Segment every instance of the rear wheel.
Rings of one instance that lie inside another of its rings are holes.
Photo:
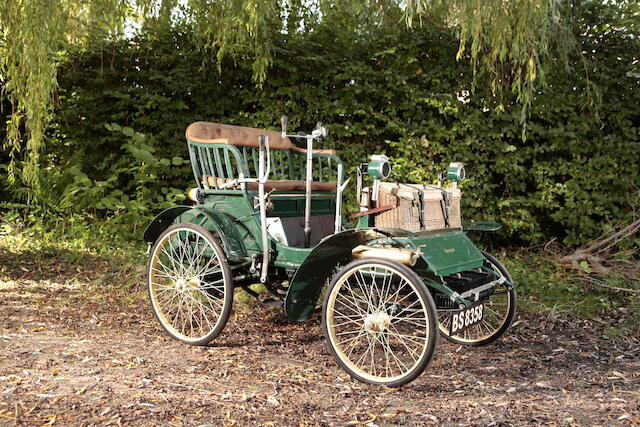
[[[436,345],[437,335],[437,322],[435,306],[431,296],[420,278],[406,266],[381,259],[361,259],[346,265],[333,279],[328,287],[323,306],[323,328],[331,353],[339,365],[358,381],[392,387],[399,387],[417,378],[430,362]]]
[[[231,312],[233,295],[233,283],[230,271],[222,249],[210,232],[202,227],[191,223],[180,223],[167,228],[158,238],[151,251],[148,268],[148,290],[153,312],[167,333],[177,340],[193,345],[206,345],[223,330]]]
[[[514,288],[504,283],[496,286],[489,297],[483,300],[484,308],[483,320],[478,324],[455,335],[450,335],[452,317],[456,310],[442,310],[438,312],[439,328],[441,335],[446,339],[457,344],[461,344],[473,346],[481,346],[490,344],[502,336],[512,323],[516,310],[516,292]],[[488,253],[482,252],[486,259],[486,265],[492,269],[499,277],[504,277],[511,283],[514,283],[508,271],[497,259]]]

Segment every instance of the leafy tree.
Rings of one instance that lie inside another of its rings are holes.
[[[640,197],[637,146],[640,136],[640,81],[631,76],[640,42],[618,27],[604,30],[610,11],[597,4],[581,9],[576,18],[585,31],[578,38],[588,55],[591,78],[602,90],[598,120],[588,104],[586,75],[562,73],[565,64],[556,64],[558,71],[548,73],[548,88],[539,91],[530,109],[528,141],[521,140],[519,108],[509,90],[501,100],[492,95],[487,74],[473,75],[468,59],[455,60],[458,40],[450,30],[434,27],[410,29],[386,24],[363,33],[353,30],[353,18],[319,21],[293,37],[283,34],[273,40],[274,58],[261,89],[254,84],[252,58],[225,59],[214,67],[204,67],[192,25],[157,26],[135,37],[68,50],[57,75],[60,85],[49,143],[43,153],[43,170],[48,178],[42,196],[54,208],[64,202],[70,211],[120,217],[128,225],[177,200],[194,182],[188,165],[172,159],[185,155],[184,128],[193,121],[206,120],[258,127],[277,128],[281,113],[289,114],[292,129],[310,129],[320,119],[330,126],[329,147],[338,149],[349,173],[372,152],[388,154],[394,165],[394,179],[413,182],[430,182],[452,159],[464,162],[470,178],[462,184],[465,220],[495,219],[507,225],[502,234],[512,241],[542,242],[554,237],[574,245],[598,236],[606,224],[632,218]],[[104,123],[119,123],[127,133],[108,131]],[[582,67],[582,59],[573,53],[569,57],[571,67]],[[501,101],[506,109],[499,115],[494,111]],[[475,78],[477,90],[469,93]]]
[[[171,26],[181,20],[194,28],[198,49],[209,54],[203,56],[204,62],[219,67],[225,55],[238,60],[251,57],[253,79],[259,86],[265,83],[276,52],[276,40],[310,33],[316,22],[348,22],[351,30],[365,37],[370,29],[397,25],[402,16],[410,27],[418,23],[445,27],[460,32],[458,59],[469,55],[474,70],[489,74],[491,89],[499,94],[504,86],[515,92],[522,107],[521,122],[554,59],[552,52],[559,52],[562,59],[575,46],[570,31],[571,10],[567,3],[555,0],[518,0],[503,2],[457,0],[453,1],[423,0],[351,0],[307,2],[296,0],[191,0],[184,2],[170,0],[4,0],[0,6],[0,75],[3,85],[3,95],[9,98],[12,110],[6,131],[6,144],[10,148],[9,181],[15,183],[20,179],[26,186],[30,198],[37,196],[40,188],[38,180],[39,155],[46,140],[45,131],[51,118],[51,110],[57,85],[57,64],[70,46],[87,46],[96,40],[124,38],[128,26],[141,25],[145,28]],[[503,103],[498,103],[496,108],[503,109]]]

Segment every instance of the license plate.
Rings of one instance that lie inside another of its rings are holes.
[[[482,321],[484,308],[483,303],[479,301],[479,302],[460,310],[452,315],[452,319],[450,331],[450,336],[458,334],[476,325]]]

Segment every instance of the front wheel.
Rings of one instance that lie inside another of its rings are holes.
[[[454,310],[441,310],[438,314],[440,334],[446,339],[457,344],[473,346],[481,346],[490,344],[502,336],[510,326],[516,313],[516,291],[512,286],[502,283],[494,288],[490,296],[483,300],[484,308],[484,317],[480,323],[458,334],[450,335],[450,329]],[[514,283],[507,269],[495,257],[485,252],[481,252],[486,259],[485,265],[495,272],[498,277],[504,277],[511,283]]]
[[[328,287],[324,301],[322,315],[324,332],[331,353],[339,365],[354,378],[362,382],[393,387],[399,387],[419,377],[432,358],[437,340],[437,317],[433,299],[420,278],[406,266],[381,259],[361,259],[346,265],[333,279]]]
[[[230,315],[233,296],[233,280],[222,249],[210,232],[199,225],[188,223],[180,223],[167,228],[159,237],[151,250],[148,268],[148,287],[150,300],[154,314],[167,333],[174,338],[191,345],[205,345],[217,336],[223,329]]]

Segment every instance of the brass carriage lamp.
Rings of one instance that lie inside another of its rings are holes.
[[[388,161],[387,156],[383,155],[372,155],[369,163],[363,164],[366,165],[366,172],[373,180],[378,181],[383,179],[387,179],[390,175],[391,171],[391,167]]]
[[[447,171],[447,177],[450,181],[454,182],[458,182],[463,181],[466,177],[466,172],[464,168],[462,163],[458,162],[451,162]]]
[[[380,181],[389,177],[391,172],[391,168],[386,155],[374,155],[371,156],[369,163],[361,163],[357,169],[357,198],[360,203],[361,211],[368,209],[369,203],[369,199],[372,201],[376,201],[378,197]],[[369,175],[373,180],[373,184],[371,189],[369,192],[369,188],[362,188],[363,175]]]
[[[466,172],[462,163],[460,162],[451,162],[447,170],[444,171],[438,176],[439,186],[441,186],[441,182],[447,179],[452,183],[452,188],[457,188],[457,183],[462,181],[466,179]]]

